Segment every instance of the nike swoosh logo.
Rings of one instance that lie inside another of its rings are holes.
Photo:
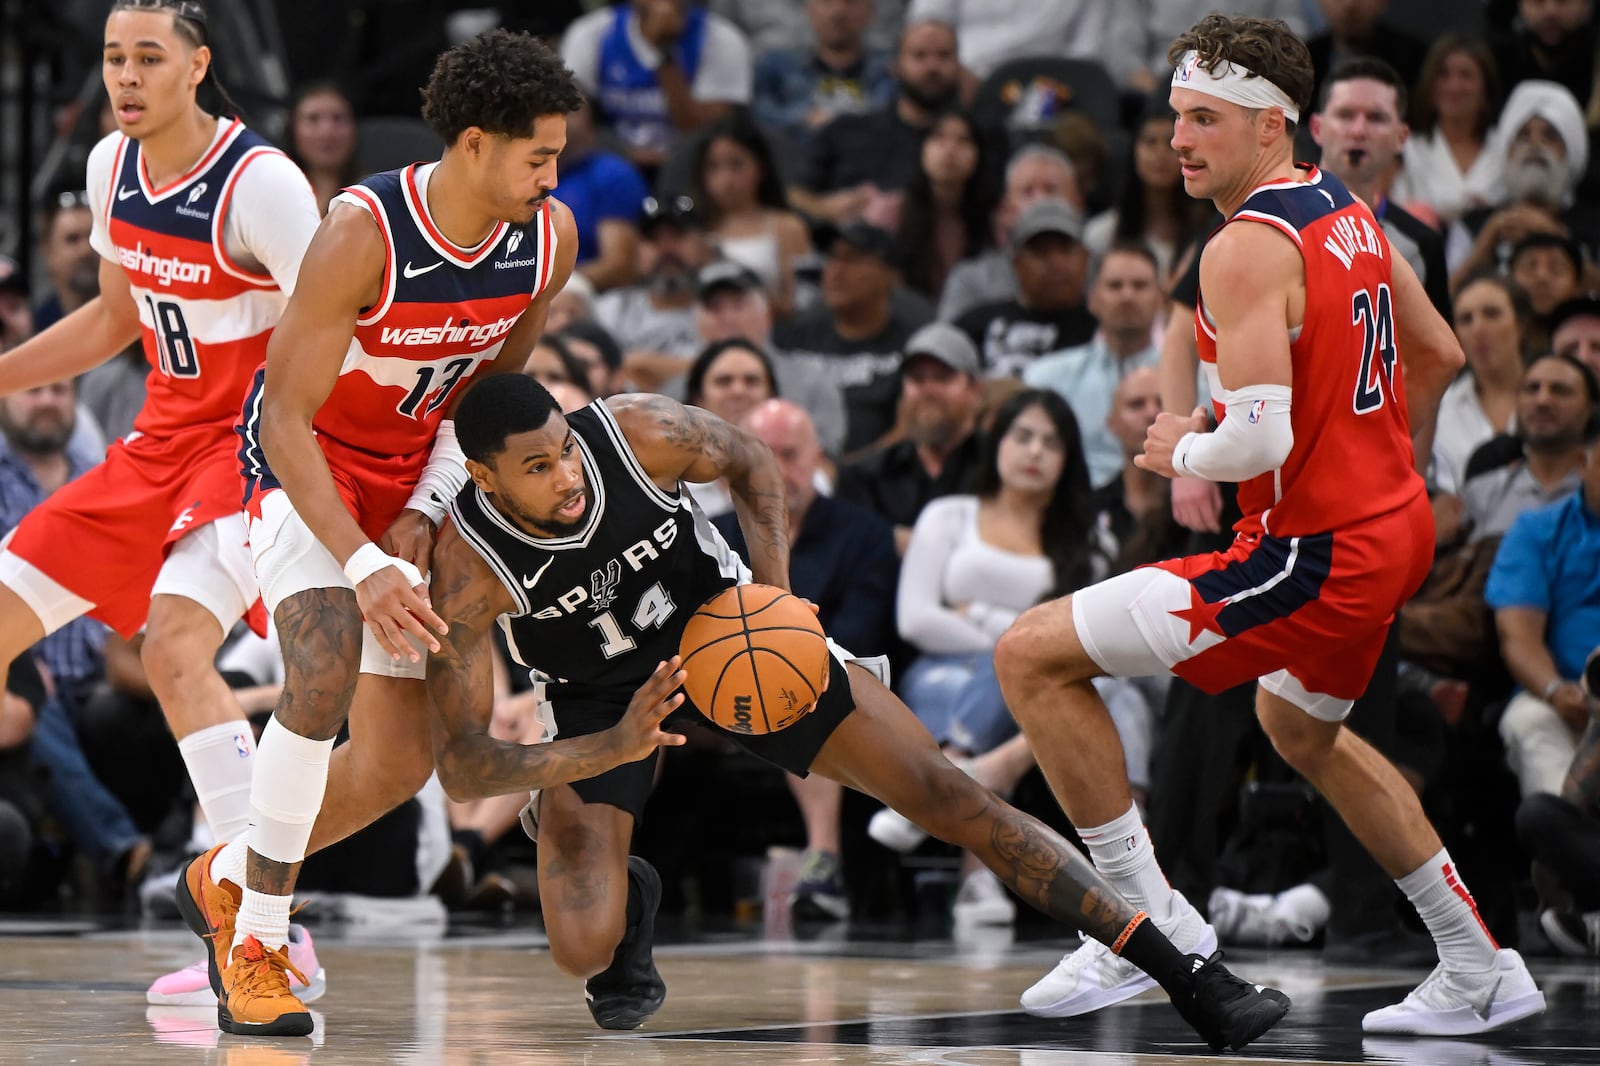
[[[421,268],[414,268],[408,260],[403,269],[403,274],[408,280],[427,273],[443,265],[442,261],[436,262],[428,266]]]
[[[1492,1006],[1503,978],[1497,978],[1489,990],[1487,995],[1482,999],[1481,1003],[1469,1001],[1471,1008],[1481,1021],[1488,1022]]]
[[[544,573],[554,561],[554,556],[551,556],[533,575],[531,578],[525,576],[522,580],[525,589],[533,589]]]
[[[138,194],[140,190],[136,187],[132,188],[127,187],[123,187],[118,190],[117,198],[120,202],[126,200]]]

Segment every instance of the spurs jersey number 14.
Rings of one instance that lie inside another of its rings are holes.
[[[1225,225],[1247,222],[1271,225],[1287,235],[1300,250],[1305,270],[1305,316],[1298,332],[1291,335],[1293,446],[1282,467],[1239,484],[1240,533],[1266,532],[1276,536],[1303,536],[1348,527],[1401,508],[1425,488],[1415,469],[1395,324],[1391,249],[1376,218],[1335,176],[1307,166],[1299,178],[1272,183],[1256,189]],[[1195,318],[1199,355],[1218,419],[1226,414],[1224,393],[1217,371],[1217,334],[1201,293]]]
[[[500,619],[513,658],[522,666],[559,682],[561,693],[576,697],[616,697],[625,702],[662,661],[677,653],[680,635],[693,612],[716,592],[750,579],[749,571],[683,489],[663,490],[644,471],[603,399],[566,417],[577,442],[589,495],[586,513],[577,532],[558,538],[534,537],[500,511],[470,482],[452,503],[451,517],[464,541],[483,558],[511,595],[515,608]]]

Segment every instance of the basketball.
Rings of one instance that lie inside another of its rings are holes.
[[[776,587],[752,584],[731,587],[710,598],[689,620],[680,639],[681,668],[687,672],[684,693],[699,711],[722,729],[743,734],[767,734],[792,725],[812,710],[826,685],[829,657],[826,636],[808,603]]]

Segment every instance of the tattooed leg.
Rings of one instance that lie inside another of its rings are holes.
[[[633,829],[632,815],[605,803],[585,804],[569,785],[546,788],[541,794],[538,864],[541,906],[553,962],[565,973],[585,979],[607,969],[626,931],[628,892],[627,858]]]
[[[305,793],[314,789],[313,818],[321,802],[326,781],[326,763],[319,778],[316,768],[307,767],[305,775],[314,780],[275,780],[271,767],[280,759],[295,771],[311,749],[305,742],[331,742],[348,715],[358,676],[363,623],[353,589],[318,588],[298,593],[280,604],[274,616],[284,657],[285,683],[273,717],[282,731],[265,733],[257,764],[265,770],[257,774],[252,793],[252,821],[256,824],[246,871],[246,887],[254,892],[279,897],[290,895],[307,846],[298,819],[309,798]],[[284,744],[287,754],[275,756],[271,748]],[[278,860],[258,853],[257,846],[279,856]],[[294,861],[280,861],[297,851]],[[309,820],[302,827],[309,834]]]
[[[853,665],[848,667],[857,706],[828,740],[811,769],[879,799],[937,837],[970,850],[1019,896],[1051,917],[1109,945],[1123,935],[1138,911],[1106,882],[1083,854],[1039,821],[1009,806],[949,763],[914,715],[866,671]]]

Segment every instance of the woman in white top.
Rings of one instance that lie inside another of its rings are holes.
[[[1410,212],[1442,228],[1469,210],[1501,201],[1501,158],[1491,147],[1495,120],[1501,104],[1499,78],[1492,54],[1482,42],[1455,33],[1440,38],[1426,58],[1411,107],[1411,132],[1403,150],[1403,166],[1390,197]]]
[[[1096,534],[1094,503],[1077,423],[1068,403],[1052,390],[1022,390],[1001,406],[983,442],[974,495],[945,496],[927,503],[915,523],[902,564],[895,609],[899,632],[920,654],[906,672],[900,691],[905,701],[949,752],[973,754],[994,750],[1016,732],[1002,701],[964,698],[970,685],[993,686],[992,658],[995,642],[1022,611],[1046,598],[1076,590],[1107,570]],[[955,911],[988,925],[1010,922],[1015,910],[997,881],[970,859]],[[907,851],[921,840],[920,831],[887,810],[872,819],[871,834],[885,845]],[[1024,741],[1019,737],[1020,768],[994,778],[969,768],[985,785],[1006,792],[1032,763]],[[983,720],[957,722],[953,713],[957,706],[984,706]]]
[[[1531,312],[1525,295],[1515,283],[1495,273],[1484,273],[1471,277],[1457,293],[1454,303],[1454,327],[1466,357],[1466,371],[1443,393],[1437,418],[1433,454],[1432,480],[1438,490],[1459,494],[1472,453],[1492,437],[1515,430],[1515,409],[1524,367],[1524,343]]]
[[[795,260],[812,252],[809,233],[800,216],[789,208],[769,146],[757,125],[745,114],[737,112],[708,129],[696,155],[693,170],[693,193],[696,209],[722,256],[746,266],[764,283],[775,317],[787,316],[794,308]]]

